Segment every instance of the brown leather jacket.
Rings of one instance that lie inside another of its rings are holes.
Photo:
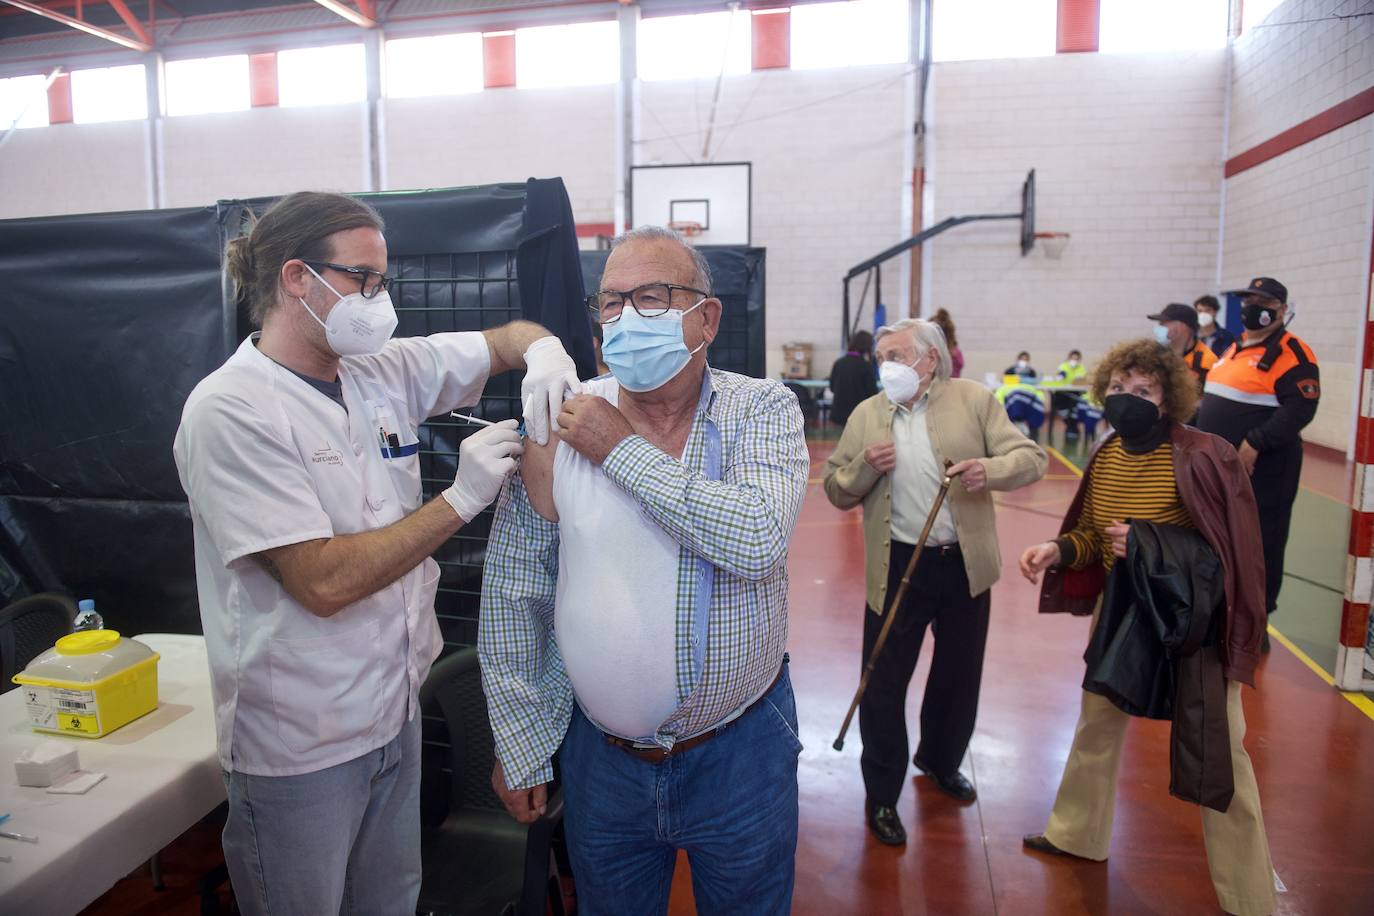
[[[1222,623],[1221,652],[1225,677],[1254,687],[1254,671],[1259,658],[1259,645],[1267,624],[1264,595],[1265,573],[1257,507],[1250,480],[1234,448],[1223,438],[1174,422],[1171,432],[1175,476],[1180,498],[1198,530],[1219,557],[1225,576],[1226,613]],[[1040,612],[1091,615],[1103,587],[1104,571],[1099,564],[1083,570],[1059,567],[1046,571],[1040,597]],[[1059,533],[1064,535],[1077,525],[1086,493],[1092,482],[1094,452]]]

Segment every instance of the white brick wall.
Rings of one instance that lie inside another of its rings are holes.
[[[1051,371],[1072,347],[1082,350],[1089,362],[1114,342],[1152,333],[1146,316],[1171,301],[1189,302],[1213,288],[1215,275],[1225,70],[1224,51],[1161,55],[1072,55],[1014,60],[943,63],[935,66],[934,157],[929,190],[934,196],[934,217],[1019,211],[1019,186],[1028,168],[1037,169],[1037,229],[1073,235],[1061,261],[1049,260],[1040,249],[1022,259],[1016,222],[990,222],[959,226],[933,240],[933,294],[925,309],[948,308],[956,320],[968,378],[1002,370],[1020,349],[1029,349],[1040,372]]]
[[[824,71],[763,71],[725,79],[710,152],[715,161],[752,161],[752,231],[754,244],[768,247],[767,314],[768,374],[781,372],[781,346],[792,341],[813,343],[813,374],[824,377],[839,352],[842,306],[841,278],[850,267],[906,237],[900,218],[904,95],[905,65],[888,65]],[[636,164],[699,162],[715,81],[710,80],[645,83],[641,93],[641,144],[637,147]],[[884,274],[885,299],[896,302],[899,278],[895,260]]]
[[[115,211],[147,208],[149,202],[146,160],[146,121],[128,121],[95,124],[61,125],[16,131],[0,152],[0,219],[71,213]]]
[[[1234,78],[1229,155],[1235,155],[1374,85],[1374,15],[1339,21],[1332,16],[1372,12],[1370,0],[1286,0],[1259,26],[1247,27],[1234,46]]]
[[[164,184],[167,207],[202,206],[221,199],[280,195],[303,189],[355,192],[367,186],[363,149],[364,117],[362,105],[351,104],[303,108],[263,108],[240,112],[164,118]]]
[[[1344,451],[1351,440],[1354,385],[1368,281],[1370,217],[1370,165],[1374,144],[1374,120],[1366,118],[1238,175],[1228,181],[1226,233],[1223,248],[1223,281],[1228,288],[1243,287],[1252,276],[1274,276],[1286,285],[1299,310],[1293,330],[1311,346],[1322,367],[1323,396],[1317,417],[1304,433],[1309,440]]]
[[[1368,285],[1374,158],[1374,119],[1368,117],[1228,179],[1221,272],[1225,286],[1241,286],[1253,275],[1271,275],[1284,282],[1300,309],[1294,331],[1312,346],[1322,368],[1323,396],[1318,416],[1304,434],[1308,440],[1345,451],[1352,444],[1354,399]],[[1337,21],[1325,17],[1370,10],[1369,0],[1287,0],[1265,22],[1322,21],[1248,29],[1235,44],[1230,155],[1236,155],[1374,85],[1374,17]]]
[[[459,186],[552,177],[564,178],[578,222],[612,222],[614,201],[614,86],[597,86],[552,90],[499,89],[455,97],[386,100],[387,186],[392,189]]]

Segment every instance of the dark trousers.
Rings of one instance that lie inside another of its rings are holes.
[[[1065,412],[1066,429],[1077,429],[1076,409],[1080,399],[1078,393],[1066,392],[1053,392],[1051,396],[1051,409],[1056,413]]]
[[[928,625],[935,637],[933,658],[921,708],[918,756],[932,771],[945,776],[958,769],[974,730],[990,611],[990,590],[971,598],[962,555],[957,548],[929,548],[924,551],[883,649],[876,662],[858,711],[863,748],[861,767],[870,804],[895,806],[907,773],[909,746],[905,714],[906,694]],[[889,604],[895,596],[914,546],[892,541],[886,599]],[[885,619],[865,608],[863,664],[868,659]]]
[[[1274,612],[1283,577],[1284,557],[1289,534],[1293,505],[1298,492],[1303,456],[1302,444],[1298,442],[1291,446],[1263,453],[1258,457],[1252,479],[1259,515],[1266,574],[1266,608],[1269,614]]]

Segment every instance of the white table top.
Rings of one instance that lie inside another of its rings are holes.
[[[19,688],[0,696],[0,813],[12,813],[0,829],[38,836],[37,845],[0,837],[0,856],[11,856],[12,862],[0,862],[0,913],[55,915],[77,913],[225,800],[225,789],[218,757],[204,637],[162,634],[135,637],[159,653],[159,706],[155,711],[98,740],[32,732]],[[21,751],[49,739],[73,743],[78,748],[80,769],[105,773],[108,777],[83,796],[50,795],[42,788],[18,787],[13,762]]]

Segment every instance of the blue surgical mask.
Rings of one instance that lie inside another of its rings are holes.
[[[602,357],[621,387],[633,392],[648,392],[663,386],[683,370],[694,354],[706,346],[705,342],[693,350],[687,350],[683,333],[683,316],[702,304],[698,303],[685,311],[671,310],[663,315],[650,318],[644,316],[627,304],[616,321],[603,327]]]
[[[1169,346],[1170,343],[1168,333],[1168,328],[1162,325],[1156,325],[1154,329],[1154,336],[1157,342],[1162,346]]]

